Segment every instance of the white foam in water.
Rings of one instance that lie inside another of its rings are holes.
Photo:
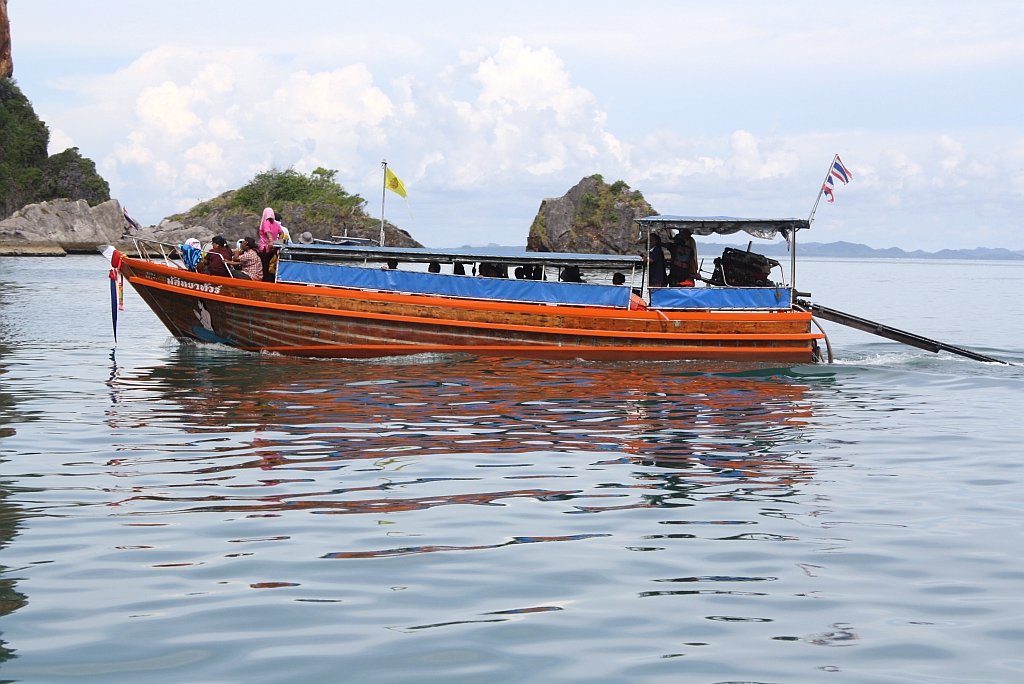
[[[838,355],[834,358],[833,365],[861,366],[882,366],[889,367],[909,363],[923,358],[921,354],[911,351],[906,352],[888,352],[872,354],[865,356],[848,355],[845,358]]]

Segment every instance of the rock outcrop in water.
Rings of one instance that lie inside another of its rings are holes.
[[[223,235],[232,242],[244,236],[256,237],[260,217],[258,213],[230,207],[230,198],[236,191],[230,191],[200,204],[187,211],[164,219],[154,226],[140,226],[127,220],[119,202],[113,199],[90,208],[87,201],[62,199],[30,204],[0,222],[0,256],[62,256],[69,253],[95,253],[100,246],[113,244],[126,253],[135,254],[134,237],[176,246],[193,237],[205,244],[216,234]],[[377,241],[380,229],[379,221],[361,213],[345,212],[335,207],[313,203],[283,202],[276,207],[295,241],[308,231],[314,238],[327,240],[335,236],[363,237]],[[422,247],[409,233],[387,222],[385,234],[387,246]]]
[[[125,224],[122,208],[117,200],[110,200],[92,207],[84,200],[73,200],[61,199],[28,205],[0,223],[0,255],[18,256],[41,255],[62,256],[69,252],[95,253],[98,245],[114,244],[120,240]]]
[[[644,251],[635,219],[657,213],[638,191],[631,190],[623,180],[607,185],[599,174],[584,178],[562,197],[543,200],[531,227],[526,248],[531,251],[630,254]]]

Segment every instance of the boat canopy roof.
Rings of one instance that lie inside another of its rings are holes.
[[[663,229],[678,230],[688,230],[697,235],[705,236],[714,234],[727,235],[742,231],[759,238],[772,239],[779,233],[787,237],[790,231],[808,229],[810,225],[808,220],[792,218],[773,219],[761,218],[744,218],[720,216],[692,216],[656,215],[642,218],[637,221],[642,229],[651,230]]]
[[[582,268],[595,268],[625,270],[641,266],[643,261],[639,255],[614,255],[493,250],[485,248],[477,249],[404,248],[357,245],[307,244],[290,243],[282,249],[280,258],[287,260],[324,262],[363,261],[385,262],[391,260],[406,262],[471,263],[488,262],[506,264],[567,266],[572,265]]]

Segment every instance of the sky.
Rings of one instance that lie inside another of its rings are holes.
[[[542,199],[561,196],[586,175],[624,181],[663,214],[807,218],[836,153],[854,176],[836,190],[834,204],[822,199],[801,241],[862,243],[878,248],[925,249],[996,247],[1024,250],[1024,4],[1018,0],[862,2],[685,0],[468,2],[451,0],[368,2],[232,0],[155,2],[130,0],[8,0],[15,79],[51,132],[51,154],[75,145],[110,183],[112,195],[146,225],[244,184],[264,170],[331,168],[346,191],[364,197],[369,215],[382,214],[383,159],[407,187],[407,200],[387,192],[385,217],[428,246],[523,245]]]

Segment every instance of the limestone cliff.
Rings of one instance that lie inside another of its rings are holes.
[[[59,198],[84,199],[94,206],[110,199],[108,183],[96,172],[95,164],[80,154],[77,148],[70,148],[58,154],[48,156],[49,130],[36,114],[30,102],[10,78],[0,78],[0,218],[5,218],[26,205]]]
[[[644,251],[634,219],[657,214],[639,191],[633,191],[621,180],[608,186],[600,175],[594,175],[583,179],[562,197],[543,200],[531,227],[526,248],[531,251],[630,254]]]
[[[12,59],[10,27],[7,9],[7,0],[0,0],[0,79],[9,78],[13,75],[13,63]]]

